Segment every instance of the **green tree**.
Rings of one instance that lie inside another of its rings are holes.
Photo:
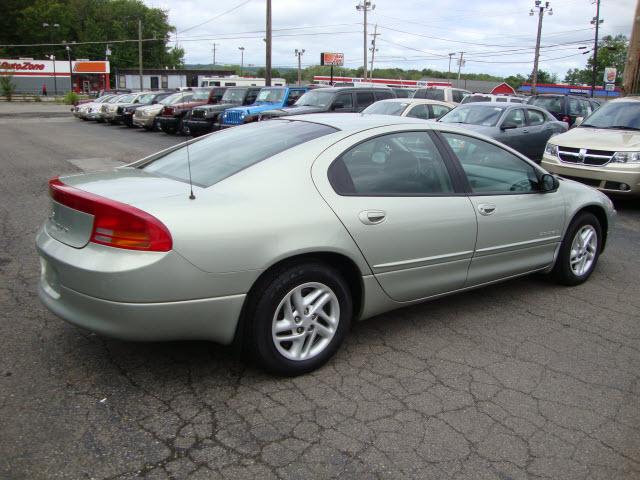
[[[0,75],[0,90],[7,101],[10,102],[12,101],[12,97],[16,90],[16,86],[13,81],[13,77],[9,75]]]
[[[598,54],[596,72],[596,84],[603,84],[604,68],[611,67],[615,67],[617,71],[616,83],[620,85],[622,81],[629,43],[627,37],[623,35],[614,36],[609,35],[602,38],[598,43]],[[582,84],[591,84],[593,80],[593,70],[594,60],[593,53],[588,60],[586,69],[572,69],[567,72],[565,76],[565,82],[573,85]]]
[[[520,74],[516,74],[518,75],[512,75],[508,77],[507,77],[503,80],[509,85],[516,90],[524,83],[527,81],[527,78]]]
[[[184,50],[168,47],[168,36],[176,29],[168,23],[167,13],[160,9],[147,7],[141,0],[48,0],[20,1],[8,0],[13,4],[5,17],[5,8],[0,16],[0,26],[7,22],[7,16],[13,24],[12,28],[0,28],[0,43],[8,44],[53,43],[70,42],[71,58],[105,59],[106,42],[110,40],[111,60],[114,68],[134,67],[138,64],[138,32],[138,21],[142,21],[143,51],[144,66],[158,68],[180,66],[184,55]],[[4,55],[42,57],[53,53],[60,59],[68,57],[64,45],[54,46],[5,48]],[[48,28],[43,27],[43,23],[50,24]],[[116,42],[122,40],[133,40],[129,42]]]

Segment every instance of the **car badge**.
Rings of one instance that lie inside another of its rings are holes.
[[[578,156],[581,162],[584,163],[584,161],[586,154],[587,150],[583,148],[584,149],[580,149]]]

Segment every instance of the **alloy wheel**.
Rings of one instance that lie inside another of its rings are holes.
[[[572,271],[575,275],[580,277],[586,274],[590,270],[594,263],[598,246],[598,236],[595,229],[592,225],[588,224],[580,228],[574,237],[571,248],[570,255],[570,266]]]

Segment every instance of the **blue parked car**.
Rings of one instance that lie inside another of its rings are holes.
[[[221,123],[221,128],[231,127],[258,120],[259,114],[264,111],[290,106],[294,104],[304,93],[309,89],[305,87],[264,87],[260,91],[253,105],[230,108],[224,111]]]

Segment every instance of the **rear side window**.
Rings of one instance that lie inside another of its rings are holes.
[[[562,114],[562,97],[546,97],[541,96],[535,97],[528,103],[543,108],[550,112],[558,114]]]
[[[377,91],[376,93],[375,91],[375,96],[376,100],[381,100],[386,99],[395,98],[393,93],[390,91]]]
[[[328,173],[330,182],[337,194],[355,196],[411,196],[448,194],[454,191],[448,171],[442,157],[427,132],[400,132],[381,136],[368,140],[353,147],[333,162]]]
[[[357,91],[356,96],[358,107],[358,109],[361,110],[366,107],[370,105],[375,101],[374,97],[373,92],[358,92]]]
[[[454,89],[453,91],[452,89],[452,98],[453,102],[460,103],[464,98],[464,93],[463,91]]]
[[[529,125],[534,126],[544,124],[546,120],[544,114],[541,112],[536,110],[530,109],[527,110],[529,121]]]
[[[430,106],[433,113],[433,117],[431,118],[439,118],[447,113],[451,110],[449,107],[442,105],[434,104]]]
[[[287,106],[290,106],[294,104],[305,92],[301,90],[290,90],[289,95],[287,101]]]
[[[338,105],[335,109],[340,110],[347,110],[351,111],[353,108],[353,102],[351,93],[344,93],[337,96],[333,106]]]
[[[414,95],[414,98],[428,99],[434,100],[445,101],[444,91],[443,89],[429,88],[424,89],[418,89]]]
[[[291,148],[319,137],[336,132],[335,128],[324,125],[298,121],[272,120],[268,122],[253,123],[215,133],[191,144],[188,151],[190,160],[192,181],[197,186],[208,187],[250,166]],[[181,181],[188,182],[189,176],[186,147],[181,147],[141,167],[142,170],[161,176],[172,178]]]
[[[427,105],[425,104],[418,104],[411,108],[411,109],[407,114],[406,116],[411,117],[423,119],[428,119],[429,117],[429,110]]]

